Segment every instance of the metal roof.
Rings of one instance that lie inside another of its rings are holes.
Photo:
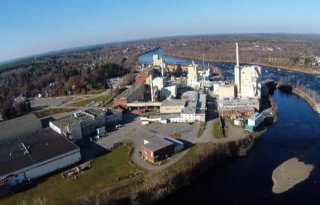
[[[166,147],[174,145],[173,144],[173,143],[166,140],[162,138],[157,136],[154,136],[147,140],[148,142],[148,143],[142,146],[146,147],[145,148],[153,152],[154,152],[161,149]]]
[[[2,176],[18,170],[22,169],[53,158],[73,151],[80,150],[77,146],[64,137],[60,135],[51,129],[47,128],[17,139],[9,143],[4,143],[0,144],[0,176]]]
[[[4,121],[0,123],[0,143],[4,141],[12,140],[17,138],[23,135],[31,133],[42,128],[41,121],[33,114],[28,114],[13,119]]]
[[[81,113],[80,114],[78,117],[76,117],[73,115],[68,116],[55,120],[51,121],[51,123],[52,123],[56,126],[60,128],[63,128],[71,124],[79,123],[85,120],[88,120],[93,118],[85,114]]]
[[[186,103],[186,100],[182,99],[172,99],[170,100],[164,100],[161,105],[162,106],[179,106],[184,107]]]
[[[263,113],[259,113],[257,112],[255,113],[248,118],[249,121],[249,119],[253,121],[254,121],[263,115]]]

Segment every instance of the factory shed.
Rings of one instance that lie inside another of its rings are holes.
[[[145,87],[143,83],[139,83],[133,85],[129,88],[125,90],[117,96],[114,99],[114,107],[122,106],[123,108],[127,108],[127,104],[136,101],[140,101],[144,99],[144,97]]]
[[[263,113],[259,113],[257,112],[255,113],[248,118],[248,125],[246,126],[246,130],[253,131],[254,131],[254,129],[258,127],[263,121],[264,120],[264,116]]]
[[[33,114],[28,114],[13,119],[4,121],[0,123],[0,143],[2,142],[3,143],[9,140],[11,140],[19,137],[26,134],[29,134],[36,131],[41,129],[42,128],[41,121]]]
[[[48,174],[71,165],[81,160],[81,156],[79,147],[49,128],[47,128],[19,138],[9,143],[4,143],[0,144],[0,182],[10,184],[8,185],[13,186]]]
[[[162,138],[157,136],[154,136],[147,140],[144,140],[144,145],[141,146],[141,148],[140,153],[142,157],[152,163],[156,163],[161,161],[169,157],[173,154],[174,154],[174,144],[171,142]]]

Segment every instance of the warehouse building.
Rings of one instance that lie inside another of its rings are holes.
[[[9,143],[4,143],[0,144],[0,182],[12,186],[38,178],[76,163],[81,160],[81,156],[79,147],[49,128],[46,128],[22,137],[17,138]]]
[[[222,116],[249,116],[253,114],[260,109],[260,100],[256,98],[235,98],[233,99],[228,99],[218,100],[218,107],[219,115]]]
[[[234,117],[245,116],[249,116],[255,113],[255,109],[252,107],[228,107],[224,108],[219,108],[219,115],[222,117]]]
[[[41,121],[33,114],[29,114],[9,120],[5,121],[4,121],[0,123],[0,143],[9,140],[20,137],[22,135],[31,133],[41,129],[42,128]]]
[[[156,163],[161,161],[169,157],[174,154],[175,150],[174,144],[171,142],[162,138],[157,136],[154,136],[147,140],[144,140],[144,143],[141,147],[140,153],[143,158],[152,163]]]
[[[116,124],[122,121],[122,113],[120,110],[112,109],[105,110],[99,109],[90,109],[88,110],[75,112],[73,115],[58,119],[54,121],[49,121],[49,126],[58,133],[63,135],[75,141],[79,140],[85,137],[89,137],[97,134],[97,132],[101,133],[101,128],[105,128],[105,126]]]
[[[133,85],[129,88],[125,90],[120,94],[116,97],[114,99],[114,107],[122,106],[123,108],[127,108],[127,103],[130,103],[136,101],[140,101],[144,99],[145,85],[143,84],[137,84]]]

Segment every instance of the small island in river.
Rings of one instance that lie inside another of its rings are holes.
[[[272,174],[273,186],[272,190],[274,194],[275,193],[279,194],[287,191],[292,188],[296,185],[305,180],[308,179],[308,178],[314,167],[313,165],[309,164],[304,164],[306,163],[300,161],[296,158],[291,158],[280,165],[274,170]]]

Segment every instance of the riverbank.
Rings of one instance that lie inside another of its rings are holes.
[[[216,143],[218,142],[199,143],[195,144],[181,160],[166,169],[155,172],[150,172],[142,182],[136,185],[130,185],[131,189],[125,194],[119,195],[115,198],[109,198],[107,203],[102,204],[149,204],[156,203],[184,187],[188,186],[193,181],[209,171],[216,168],[221,164],[234,157],[245,156],[260,137],[266,130],[265,129],[258,132],[254,133],[235,141]],[[108,192],[106,192],[107,196]]]
[[[258,65],[272,68],[277,69],[282,69],[286,70],[309,74],[318,75],[320,74],[320,72],[317,72],[309,68],[308,70],[302,70],[302,67],[298,67],[278,65],[274,65],[265,63],[257,62],[247,62],[243,61],[242,64],[254,65]],[[203,59],[184,55],[179,55],[168,53],[164,51],[163,50],[163,54],[168,56],[172,56],[172,57],[188,59],[193,60],[197,60],[202,61]],[[205,60],[203,61],[218,63],[235,63],[235,61],[230,61],[226,60],[222,61],[218,61],[213,59],[204,59]]]
[[[290,85],[278,85],[278,89],[284,92],[291,93],[305,100],[313,109],[315,111],[319,113],[320,113],[320,104],[316,102],[313,98],[301,89],[297,87],[293,87]]]
[[[310,96],[302,90],[298,88],[294,87],[292,90],[292,93],[304,99],[316,112],[320,113],[320,104],[319,104]]]

